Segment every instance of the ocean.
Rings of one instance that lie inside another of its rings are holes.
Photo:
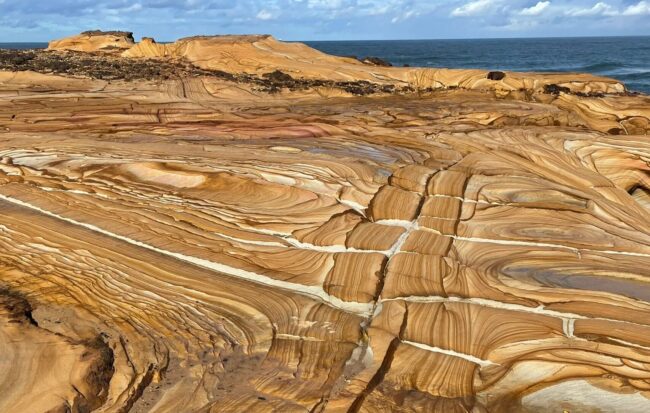
[[[4,43],[0,42],[0,49],[39,49],[47,47],[48,43],[38,42],[22,42]]]
[[[406,65],[423,67],[476,68],[491,70],[553,72],[582,72],[616,78],[626,84],[629,90],[650,94],[650,37],[604,37],[596,38],[479,39],[471,40],[410,40],[388,41],[310,41],[305,43],[324,52],[335,55],[364,57],[369,56],[379,57],[397,66]]]
[[[355,41],[309,41],[303,42],[328,54],[361,57],[372,56],[381,58],[397,66],[405,65],[425,67],[475,68],[493,70],[551,72],[582,72],[616,78],[626,84],[629,90],[650,94],[650,37],[591,37],[589,38],[546,38],[500,39],[433,40]],[[0,43],[0,48],[45,48],[47,43]]]

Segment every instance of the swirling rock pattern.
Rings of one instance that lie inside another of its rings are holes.
[[[431,71],[440,87],[411,94],[355,97],[322,89],[265,94],[252,86],[207,76],[132,82],[54,76],[27,72],[0,72],[0,361],[0,412],[514,412],[563,411],[648,412],[650,405],[650,143],[647,136],[650,104],[646,96],[626,95],[620,82],[583,75],[558,75],[571,92],[545,93],[543,88],[555,75],[509,74],[495,82],[482,71]],[[354,79],[409,82],[416,70],[367,66],[264,37],[187,39],[173,45],[157,45],[149,40],[128,48],[126,54],[164,58],[206,57],[205,64],[226,64],[217,56],[249,56],[227,69],[261,71],[248,60],[267,61],[267,68],[310,70],[305,76],[326,78],[336,71]],[[290,59],[279,64],[278,51],[303,58],[304,67]]]

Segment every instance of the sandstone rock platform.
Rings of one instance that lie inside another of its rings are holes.
[[[0,364],[10,373],[0,377],[0,412],[96,412],[648,412],[650,401],[650,97],[628,93],[619,81],[582,74],[505,74],[488,78],[489,71],[384,67],[326,55],[299,44],[282,43],[269,36],[198,37],[163,45],[147,40],[119,49],[105,46],[128,43],[123,34],[93,33],[55,43],[29,60],[0,58],[0,189]],[[76,63],[56,72],[48,61],[83,61],[114,70],[100,77]],[[163,65],[164,70],[141,77],[127,77],[128,69]]]

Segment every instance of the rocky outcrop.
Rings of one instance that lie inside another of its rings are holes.
[[[625,91],[624,86],[615,80],[588,75],[564,74],[537,74],[513,73],[499,79],[499,83],[490,82],[486,72],[481,70],[466,70],[387,67],[375,60],[370,66],[356,59],[328,55],[300,43],[289,43],[278,41],[271,36],[222,36],[185,38],[170,44],[157,44],[150,41],[143,41],[123,53],[124,57],[183,58],[201,68],[236,73],[264,74],[272,67],[296,78],[325,79],[339,81],[348,81],[352,80],[412,87],[419,90],[455,87],[495,90],[502,94],[508,94],[523,90],[530,90],[541,93],[546,85],[555,85],[568,88],[572,92],[590,93],[594,92],[611,93],[621,93]]]
[[[160,60],[80,54],[92,60],[136,64],[167,62],[172,76],[131,79],[0,71],[0,353],[0,362],[12,372],[0,385],[0,411],[209,412],[271,411],[294,412],[427,412],[648,411],[650,383],[650,145],[647,138],[650,103],[647,96],[597,92],[620,83],[584,75],[508,74],[498,81],[483,71],[432,70],[443,84],[461,86],[400,94],[385,92],[360,97],[319,81],[328,79],[303,77],[264,45],[281,44],[268,37],[186,39],[183,54],[163,55],[177,49],[146,41]],[[227,73],[187,64],[199,46],[274,57],[278,66],[234,59]],[[375,67],[307,53],[315,68],[330,60],[363,76],[407,69]],[[261,89],[256,79],[283,85],[275,94]],[[310,87],[293,90],[287,85],[305,81]],[[521,81],[527,88],[502,92]],[[288,55],[303,46],[286,45]],[[378,76],[376,84],[393,84]]]
[[[225,73],[261,76],[276,69],[296,79],[308,82],[367,82],[378,85],[377,89],[427,91],[452,88],[493,91],[503,97],[510,96],[520,97],[521,92],[539,94],[548,93],[557,95],[561,92],[589,96],[601,94],[625,94],[625,86],[613,79],[583,74],[545,74],[486,72],[482,70],[466,70],[396,67],[375,58],[365,58],[363,62],[355,58],[331,56],[299,43],[281,42],[269,35],[246,35],[198,36],[180,39],[173,43],[165,44],[156,43],[154,39],[145,37],[136,45],[131,33],[91,31],[67,38],[51,42],[48,49],[57,51],[106,52],[132,59],[147,59],[182,60],[202,70]]]
[[[95,30],[93,31],[87,31],[75,36],[67,37],[62,39],[51,41],[48,46],[48,50],[67,50],[83,52],[106,52],[117,53],[134,46],[135,42],[132,32],[114,31],[105,31]]]

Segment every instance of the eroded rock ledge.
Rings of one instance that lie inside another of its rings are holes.
[[[331,56],[265,36],[193,38],[162,46],[148,40],[120,50],[110,47],[113,33],[84,35],[107,38],[74,45],[87,51],[60,50],[35,53],[33,66],[53,55],[72,65],[74,71],[46,74],[15,67],[0,73],[0,360],[11,373],[0,384],[0,411],[197,412],[480,412],[596,411],[644,413],[650,410],[650,149],[649,137],[650,102],[647,96],[626,94],[618,81],[585,75],[490,74],[486,72],[380,67]],[[390,91],[358,96],[332,85],[338,82],[367,82],[372,85],[414,88],[412,93]],[[286,82],[319,82],[322,78],[333,84],[292,89]],[[161,75],[126,78],[127,71],[156,69]],[[284,84],[272,93],[257,82],[265,79]],[[123,74],[107,80],[91,73],[95,70]]]
[[[29,411],[58,412],[88,412],[99,408],[106,402],[108,386],[114,372],[112,351],[100,336],[87,340],[78,340],[42,327],[35,318],[32,306],[24,296],[11,290],[0,289],[0,363],[5,371],[0,381],[0,410],[8,412]],[[40,309],[42,314],[48,314],[47,310]],[[57,317],[53,312],[48,316]]]

